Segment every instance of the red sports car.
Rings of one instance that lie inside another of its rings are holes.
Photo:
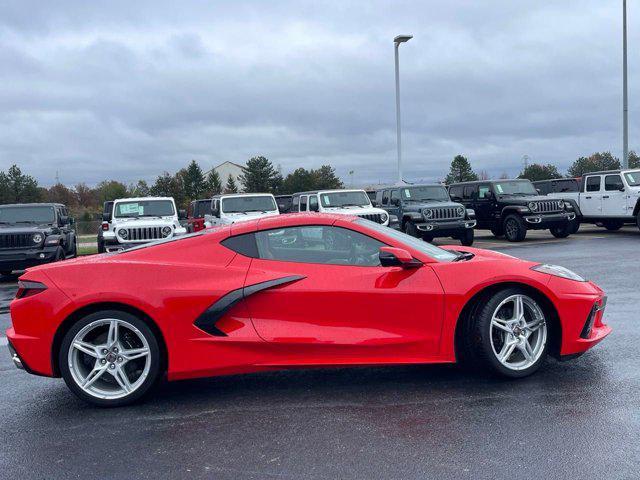
[[[523,377],[537,370],[548,353],[560,357],[577,356],[603,339],[612,330],[601,321],[606,298],[600,287],[561,267],[524,261],[499,253],[464,247],[438,247],[357,217],[299,214],[267,218],[216,228],[128,250],[31,268],[20,278],[19,289],[11,305],[12,326],[7,333],[15,364],[34,374],[63,377],[69,388],[82,399],[101,406],[123,405],[142,397],[164,374],[171,380],[298,367],[469,362],[508,377]]]

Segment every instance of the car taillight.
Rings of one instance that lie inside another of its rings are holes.
[[[18,281],[18,289],[16,293],[16,298],[18,299],[27,297],[35,295],[47,289],[47,286],[42,283],[38,282],[30,281]]]
[[[103,231],[107,231],[109,229],[109,225],[108,222],[102,222],[101,227]]]

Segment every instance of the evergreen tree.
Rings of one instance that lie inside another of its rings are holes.
[[[337,177],[335,173],[335,169],[329,165],[323,165],[318,169],[311,172],[313,176],[315,185],[314,185],[313,189],[339,189],[343,188],[343,184],[341,180]]]
[[[212,169],[209,173],[206,180],[206,188],[205,192],[207,197],[211,197],[218,194],[222,193],[222,184],[219,175],[216,171]]]
[[[445,179],[446,184],[461,182],[478,180],[478,177],[472,168],[467,158],[461,155],[456,155],[452,161],[451,164],[449,173]]]
[[[619,159],[615,157],[609,152],[597,152],[587,157],[581,157],[576,160],[569,169],[568,172],[569,176],[574,177],[580,177],[587,173],[597,171],[620,169],[621,165]]]
[[[282,192],[288,194],[299,192],[314,190],[315,186],[315,179],[312,171],[309,171],[304,168],[300,167],[287,175],[283,182]]]
[[[243,174],[239,177],[239,181],[243,184],[245,192],[252,193],[257,193],[272,192],[277,175],[277,172],[270,161],[265,156],[257,156],[248,160]]]
[[[182,170],[183,191],[187,201],[194,200],[201,198],[204,196],[207,187],[204,175],[200,166],[195,160],[192,160],[186,169]]]
[[[636,154],[636,152],[632,150],[633,151],[629,151],[629,168],[640,168],[640,156]]]
[[[238,193],[238,189],[235,181],[232,176],[233,175],[229,175],[227,181],[225,188],[224,193]]]
[[[41,200],[41,191],[38,187],[37,181],[29,175],[22,174],[21,169],[15,164],[11,166],[7,172],[0,172],[0,200],[5,203],[35,202]]]
[[[538,164],[531,164],[526,167],[521,173],[518,178],[527,179],[534,181],[553,179],[560,178],[562,177],[558,171],[557,167],[551,164],[544,165]]]

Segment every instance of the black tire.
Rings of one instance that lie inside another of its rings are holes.
[[[554,237],[559,238],[564,238],[568,237],[571,233],[571,225],[572,224],[568,223],[567,224],[550,228],[550,232]]]
[[[98,239],[97,243],[97,247],[98,253],[105,253],[106,251],[104,240]]]
[[[604,227],[609,231],[616,231],[620,230],[623,226],[625,222],[619,221],[606,221],[608,222],[604,222]]]
[[[497,238],[504,236],[504,232],[501,226],[500,228],[495,227],[493,228],[491,228],[491,233]]]
[[[640,229],[640,213],[639,213],[636,218],[636,223],[638,228]]]
[[[520,288],[514,287],[504,289],[484,298],[466,322],[463,341],[460,346],[466,350],[461,357],[467,359],[467,363],[471,360],[478,363],[474,367],[479,367],[492,374],[510,378],[521,378],[530,375],[539,369],[544,362],[548,352],[551,341],[548,333],[540,357],[530,366],[522,370],[513,370],[505,366],[497,359],[493,349],[490,336],[492,318],[495,311],[501,303],[510,296],[518,294],[527,296],[541,307],[546,317],[548,314],[539,301]]]
[[[420,237],[417,228],[411,221],[407,220],[405,224],[404,232],[409,235],[416,238]]]
[[[4,271],[0,271],[0,275],[3,276],[9,276],[11,275],[13,271],[11,270],[2,270]]]
[[[506,217],[503,224],[503,228],[505,237],[508,241],[513,242],[519,242],[523,241],[526,237],[527,229],[526,225],[524,221],[521,217],[517,215],[511,214]]]
[[[570,222],[570,234],[574,234],[578,232],[580,227],[580,221],[577,219],[575,219]]]
[[[128,313],[116,310],[105,310],[88,315],[77,321],[63,337],[58,357],[58,363],[61,375],[70,390],[79,398],[91,404],[101,407],[117,407],[127,405],[138,401],[148,394],[158,382],[162,375],[162,363],[158,341],[154,333],[145,322],[136,316]],[[82,389],[75,381],[70,371],[68,359],[69,349],[74,338],[83,327],[97,320],[113,318],[123,320],[133,325],[143,335],[149,344],[150,356],[150,368],[146,378],[137,389],[128,395],[117,399],[104,399],[93,396]]]
[[[71,249],[69,253],[68,258],[73,258],[77,257],[77,240],[75,237],[71,248]]]
[[[464,231],[460,238],[460,241],[463,246],[472,246],[474,242],[474,230],[473,228],[469,228]]]
[[[428,243],[432,243],[434,239],[434,237],[430,234],[425,233],[425,234],[422,235],[422,239],[426,242]]]
[[[54,260],[54,262],[56,262],[61,261],[66,259],[66,256],[63,247],[58,247]]]

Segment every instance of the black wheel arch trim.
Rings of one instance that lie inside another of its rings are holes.
[[[250,285],[231,291],[218,299],[196,318],[194,325],[209,334],[215,336],[227,336],[227,334],[218,328],[216,324],[231,308],[242,300],[256,293],[272,288],[304,279],[307,277],[300,275],[292,275]]]

